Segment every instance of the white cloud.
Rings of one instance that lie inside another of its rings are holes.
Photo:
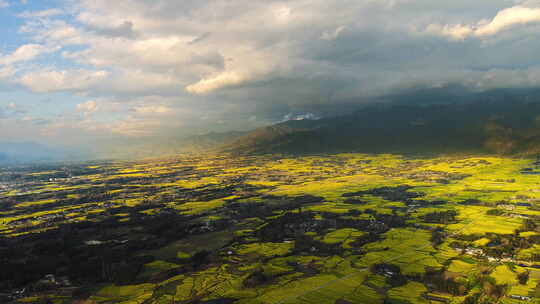
[[[148,114],[164,114],[171,113],[172,109],[166,106],[162,105],[145,105],[143,106],[138,106],[133,109],[136,113],[145,115]]]
[[[478,36],[487,36],[496,34],[501,31],[516,25],[522,25],[530,23],[536,23],[540,22],[540,8],[532,8],[520,6],[516,6],[500,11],[491,22],[480,26],[476,29],[475,34]]]
[[[0,67],[0,79],[6,79],[10,78],[14,76],[16,72],[16,70],[14,67],[10,66],[6,66],[4,67]]]
[[[456,40],[463,40],[469,37],[474,34],[474,30],[470,26],[458,24],[454,25],[446,25],[442,26],[437,24],[431,24],[427,27],[426,31],[433,34],[438,34],[449,37]]]
[[[41,19],[39,20],[27,20],[25,24],[19,28],[19,32],[26,34],[31,35],[34,40],[41,43],[55,44],[63,46],[80,45],[86,45],[90,42],[86,36],[83,36],[84,32],[75,26],[61,19]]]
[[[240,84],[248,79],[245,75],[240,74],[236,72],[225,72],[217,75],[213,77],[207,78],[201,80],[196,83],[189,85],[186,88],[187,91],[194,94],[203,94],[220,89]]]
[[[0,8],[5,8],[10,6],[10,3],[5,0],[0,0]]]
[[[94,112],[98,110],[98,102],[94,100],[93,100],[82,103],[81,103],[76,106],[76,110],[85,114],[89,114]]]
[[[193,39],[193,37],[171,37],[155,38],[135,40],[119,38],[115,39],[111,39],[107,37],[95,37],[88,33],[81,33],[79,37],[85,37],[90,44],[89,48],[78,52],[66,53],[65,56],[83,63],[90,64],[101,67],[118,66],[133,68],[134,65],[138,65],[143,68],[146,67],[150,68],[167,67],[183,64],[188,64],[190,59],[196,55],[185,51],[187,42]]]
[[[482,20],[473,25],[465,25],[461,24],[447,25],[442,26],[437,24],[430,24],[427,28],[427,32],[438,34],[458,40],[462,40],[469,37],[479,37],[479,38],[492,36],[516,26],[536,23],[540,23],[540,7],[529,7],[519,5],[500,10],[492,20]]]
[[[9,65],[14,64],[20,62],[28,61],[32,60],[45,53],[49,53],[58,50],[58,48],[50,47],[38,44],[28,44],[18,47],[13,53],[6,55],[0,55],[0,65]]]
[[[345,26],[341,26],[330,32],[327,31],[322,34],[321,37],[322,40],[333,40],[339,37],[339,36],[343,30],[345,30],[346,27]]]
[[[138,96],[145,96],[158,94],[167,95],[181,90],[180,81],[174,73],[163,72],[163,73],[134,69],[133,70],[122,68],[115,70],[108,75],[108,77],[100,79],[101,81],[94,83],[92,87],[95,93],[112,94],[128,94]]]
[[[43,18],[61,15],[64,14],[64,11],[60,9],[55,8],[53,9],[49,9],[37,11],[26,11],[18,15],[19,17],[26,18]]]
[[[108,76],[108,72],[101,70],[96,71],[77,69],[79,70],[62,70],[44,69],[29,72],[21,76],[18,82],[33,91],[38,93],[65,91],[84,91],[99,83]]]

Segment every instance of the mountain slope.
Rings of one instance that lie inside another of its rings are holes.
[[[441,153],[472,152],[514,154],[532,154],[540,152],[540,103],[497,100],[455,105],[379,106],[369,107],[350,115],[313,121],[293,121],[259,129],[224,147],[225,151],[244,154],[255,153],[284,153],[303,154],[339,152],[394,153]]]
[[[186,151],[197,151],[212,150],[229,143],[234,141],[248,134],[250,132],[236,131],[232,131],[228,132],[211,132],[206,134],[187,137],[180,141],[181,148]]]

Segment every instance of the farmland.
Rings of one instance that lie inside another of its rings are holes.
[[[540,177],[534,174],[540,165],[539,159],[469,155],[455,156],[417,157],[387,154],[331,154],[327,155],[293,157],[274,155],[258,156],[192,155],[127,162],[117,161],[16,166],[1,168],[0,177],[0,302],[5,303],[246,303],[337,303],[540,303]]]

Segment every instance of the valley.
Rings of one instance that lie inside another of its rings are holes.
[[[274,154],[260,155],[199,154],[157,159],[15,166],[2,168],[0,179],[0,298],[3,303],[335,303],[537,303],[540,292],[540,181],[535,173],[540,163],[536,157],[521,157],[474,155],[424,156],[346,153],[296,156]]]

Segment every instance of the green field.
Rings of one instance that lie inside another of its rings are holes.
[[[519,173],[535,160],[503,157],[459,156],[415,158],[399,155],[337,154],[288,158],[278,156],[238,157],[212,156],[131,162],[114,162],[86,167],[91,173],[62,181],[39,180],[52,171],[31,170],[25,173],[35,182],[2,193],[6,207],[0,214],[0,233],[7,244],[25,241],[13,263],[33,259],[43,253],[45,273],[38,273],[31,286],[48,272],[71,278],[75,292],[56,287],[47,291],[34,291],[15,301],[27,304],[45,297],[56,303],[114,303],[220,303],[204,301],[221,300],[225,303],[320,303],[337,304],[360,303],[474,303],[523,303],[511,296],[525,296],[537,304],[540,287],[540,177]],[[57,234],[60,241],[52,248],[42,244],[40,235]],[[7,271],[16,271],[21,264],[5,264]],[[54,269],[47,267],[48,262],[60,265]]]

